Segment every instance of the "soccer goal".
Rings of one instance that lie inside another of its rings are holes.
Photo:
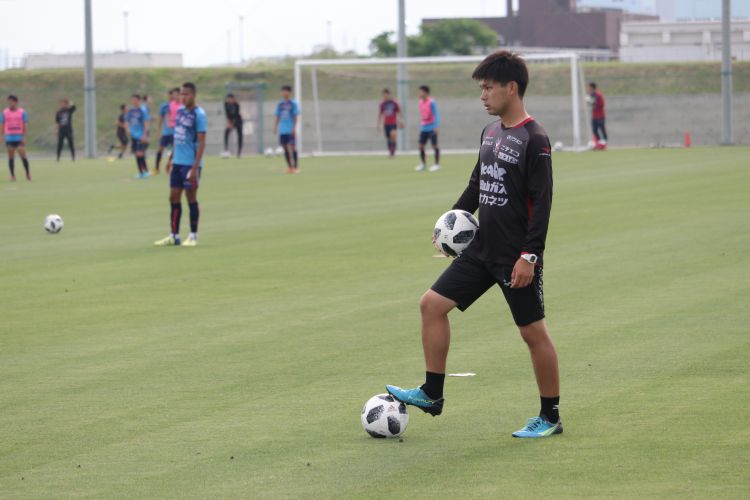
[[[295,64],[295,97],[300,105],[302,119],[297,133],[298,149],[307,154],[336,154],[382,152],[385,146],[383,133],[375,130],[382,90],[388,88],[401,105],[404,127],[399,132],[399,150],[416,150],[419,124],[418,107],[418,87],[427,84],[438,105],[440,116],[440,139],[442,149],[448,151],[476,150],[483,126],[493,120],[480,105],[478,84],[471,79],[472,70],[485,56],[299,60]],[[546,129],[552,143],[561,143],[566,148],[581,149],[585,111],[584,80],[579,52],[567,51],[538,53],[519,51],[528,63],[530,80],[525,99],[528,110]],[[403,65],[403,79],[397,77],[399,65]]]

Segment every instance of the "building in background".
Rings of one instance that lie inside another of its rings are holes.
[[[688,22],[623,22],[620,38],[620,59],[624,62],[674,62],[697,61],[722,61],[722,27],[720,21],[692,21]],[[750,20],[734,20],[731,25],[732,59],[740,61],[750,61]]]
[[[625,21],[642,20],[658,20],[654,16],[630,13],[615,9],[587,9],[583,11],[578,10],[576,0],[520,0],[518,10],[512,9],[512,0],[506,0],[508,16],[492,18],[474,18],[484,23],[498,34],[499,45],[507,46],[591,49],[606,49],[615,54],[619,51],[621,23]],[[423,19],[424,24],[436,22],[444,19]]]
[[[620,10],[626,13],[632,14],[651,15],[656,15],[656,0],[577,0],[577,8],[579,12],[583,12],[591,10],[599,10],[603,9],[614,10]]]
[[[656,13],[662,21],[709,20],[716,20],[721,19],[722,3],[720,0],[655,0]],[[746,0],[733,0],[731,3],[731,14],[733,19],[750,19],[750,1]]]
[[[175,68],[183,66],[183,55],[178,53],[149,53],[116,52],[112,53],[94,53],[94,68]],[[77,68],[84,68],[85,57],[83,53],[63,54],[41,53],[43,54],[26,54],[21,67],[25,69]]]

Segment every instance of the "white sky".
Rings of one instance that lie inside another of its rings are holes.
[[[397,31],[398,0],[264,0],[92,0],[94,27],[94,51],[107,52],[124,50],[125,44],[123,12],[128,11],[128,44],[131,51],[146,52],[178,52],[183,54],[185,66],[201,66],[226,63],[230,54],[232,63],[239,60],[239,17],[244,16],[244,58],[284,55],[298,55],[310,53],[314,46],[327,43],[330,29],[330,40],[337,51],[352,50],[367,55],[370,38],[385,30]],[[84,0],[0,0],[0,11],[12,14],[12,18],[5,16],[0,31],[0,67],[4,67],[5,57],[18,58],[28,53],[48,52],[61,53],[82,52],[84,47],[83,18]],[[406,0],[407,33],[416,33],[422,18],[429,17],[505,16],[505,0]]]

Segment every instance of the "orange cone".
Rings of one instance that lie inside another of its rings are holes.
[[[688,130],[687,129],[685,134],[684,141],[684,147],[689,148],[690,148],[692,143],[691,138],[690,131]]]

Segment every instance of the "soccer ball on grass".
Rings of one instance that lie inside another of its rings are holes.
[[[462,253],[469,245],[473,239],[479,227],[477,219],[471,213],[461,210],[451,210],[440,216],[436,223],[433,235],[435,248],[445,256],[456,257]]]
[[[48,233],[53,234],[59,233],[62,229],[64,224],[62,219],[59,215],[55,214],[49,214],[45,219],[44,224],[44,228]]]
[[[369,435],[375,438],[391,438],[400,436],[406,430],[409,420],[409,415],[405,404],[398,401],[389,394],[379,394],[369,399],[365,404],[362,410],[361,417],[362,426]]]

